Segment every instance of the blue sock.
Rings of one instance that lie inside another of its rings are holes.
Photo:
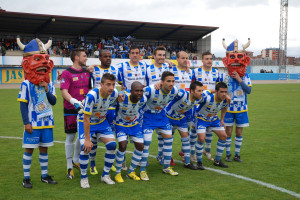
[[[124,160],[125,152],[120,152],[118,149],[116,156],[116,171],[115,173],[117,174],[121,172],[122,164]]]
[[[149,134],[144,134],[144,147],[142,157],[140,164],[140,171],[146,171],[147,160],[149,155],[149,149],[151,142],[152,138],[152,134],[154,133],[147,133]]]
[[[194,155],[195,153],[195,147],[197,140],[197,136],[196,129],[193,127],[192,126],[190,133],[190,141],[191,155]]]
[[[226,155],[230,155],[231,141],[231,137],[227,137],[226,142]]]
[[[48,153],[40,153],[39,155],[39,159],[41,168],[42,179],[43,178],[47,177],[48,173]]]
[[[81,175],[81,179],[86,178],[87,178],[87,169],[89,161],[89,154],[87,154],[83,151],[81,151],[80,154],[79,159],[80,167]],[[83,144],[81,147],[82,150],[83,146]]]
[[[184,137],[186,138],[181,138],[182,146],[182,148],[181,148],[184,155],[185,163],[185,164],[189,164],[190,162],[190,137]]]
[[[158,142],[158,157],[162,157],[163,155],[163,143],[164,145],[163,136],[162,138],[161,134],[157,134]]]
[[[170,165],[172,155],[172,151],[173,137],[171,138],[164,138],[163,141],[164,139],[163,152],[163,159],[164,163],[163,168],[165,169],[171,166]]]
[[[139,151],[136,149],[135,149],[132,156],[130,167],[129,166],[128,174],[134,171],[139,163],[140,163],[143,151]]]
[[[105,161],[104,163],[104,167],[102,177],[109,174],[109,172],[114,162],[115,158],[116,142],[114,141],[110,141],[112,142],[109,142],[105,144],[106,148],[106,151],[104,161]]]
[[[97,148],[97,139],[92,137],[91,140],[92,144],[93,142],[93,148],[92,146],[91,150],[89,154],[90,158],[90,167],[96,166],[95,165],[95,160]]]
[[[221,139],[218,139],[217,145],[216,160],[219,161],[220,160],[226,144],[226,141],[222,141]]]
[[[30,172],[32,160],[32,153],[30,153],[24,152],[23,157],[23,166],[24,178],[29,178],[30,180]]]
[[[207,131],[206,133],[205,140],[205,151],[209,153],[211,152],[211,145],[213,137],[213,133],[211,131]]]
[[[239,155],[241,146],[242,145],[243,137],[241,136],[235,136],[235,155]]]
[[[199,139],[196,144],[196,148],[197,162],[202,162],[202,157],[203,153],[204,143],[202,143],[204,142],[200,143]]]

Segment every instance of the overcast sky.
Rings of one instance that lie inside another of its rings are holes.
[[[251,44],[248,50],[254,52],[254,55],[259,55],[262,49],[272,47],[279,47],[280,2],[280,0],[146,0],[112,0],[108,1],[100,0],[87,0],[83,1],[75,0],[53,0],[49,1],[17,0],[0,0],[0,6],[5,10],[15,12],[25,12],[34,13],[97,18],[139,21],[194,25],[207,26],[215,26],[220,28],[211,34],[212,38],[212,52],[217,56],[224,57],[225,51],[222,45],[222,38],[225,38],[228,46],[234,39],[238,39],[240,44],[246,43],[248,38],[251,38]],[[289,0],[288,15],[287,55],[290,56],[300,57],[300,22],[300,0]]]

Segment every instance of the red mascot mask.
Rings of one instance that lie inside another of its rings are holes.
[[[245,76],[246,72],[246,67],[249,66],[251,60],[249,56],[246,55],[246,51],[245,50],[250,44],[250,39],[248,39],[248,43],[244,45],[243,46],[243,50],[238,50],[238,41],[236,40],[233,42],[228,46],[225,45],[225,39],[223,39],[223,45],[226,50],[226,57],[225,57],[222,59],[223,63],[227,69],[230,76],[232,76],[233,71],[234,72],[237,72],[241,78],[242,77]]]
[[[52,41],[50,40],[45,46],[39,39],[35,39],[29,42],[26,46],[21,43],[19,38],[17,38],[17,42],[20,47],[21,50],[24,50],[22,65],[24,71],[25,77],[25,79],[36,85],[37,85],[41,82],[44,81],[48,83],[50,82],[50,74],[54,66],[54,64],[52,60],[50,60],[48,53],[47,55],[47,50],[51,45]]]

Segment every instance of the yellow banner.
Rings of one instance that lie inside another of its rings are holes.
[[[24,73],[23,69],[2,69],[2,84],[11,83],[22,83],[24,78]]]

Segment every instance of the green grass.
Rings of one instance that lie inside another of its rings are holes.
[[[124,184],[117,184],[112,186],[100,183],[100,175],[94,176],[89,175],[90,189],[86,190],[80,189],[80,172],[75,170],[75,180],[67,180],[65,176],[66,166],[64,144],[57,143],[49,149],[49,174],[54,175],[54,179],[58,181],[58,185],[48,185],[40,182],[40,169],[37,150],[34,151],[31,173],[33,189],[24,189],[21,184],[23,178],[22,159],[23,153],[22,140],[0,138],[1,163],[0,178],[0,199],[89,199],[93,198],[101,199],[207,199],[296,199],[293,196],[253,183],[217,173],[209,170],[201,171],[191,171],[184,168],[182,163],[178,163],[174,170],[179,171],[179,177],[174,177],[162,174],[161,167],[153,157],[148,160],[150,165],[147,169],[150,178],[150,182],[135,182],[126,178],[123,171]],[[244,129],[241,156],[244,162],[240,163],[233,162],[228,164],[230,168],[222,170],[272,184],[300,194],[300,160],[300,139],[300,107],[299,103],[300,95],[300,84],[287,84],[281,85],[275,84],[273,85],[253,85],[253,93],[248,96],[250,127]],[[2,115],[0,117],[0,136],[23,137],[23,127],[17,99],[18,89],[2,89],[0,93],[0,107]],[[65,136],[63,125],[63,116],[62,97],[57,89],[58,99],[57,105],[53,107],[55,120],[54,139],[58,141],[65,141]],[[98,171],[102,173],[104,149],[98,149],[96,160]],[[178,153],[181,143],[178,135],[176,133],[173,148],[173,158],[180,160]],[[157,140],[154,134],[149,154],[156,155],[157,151]],[[204,166],[217,169],[212,163],[204,158]],[[215,156],[215,150],[217,137],[213,137],[212,152]],[[127,154],[127,166],[130,162],[131,154]],[[133,145],[129,144],[128,150],[133,151]]]

